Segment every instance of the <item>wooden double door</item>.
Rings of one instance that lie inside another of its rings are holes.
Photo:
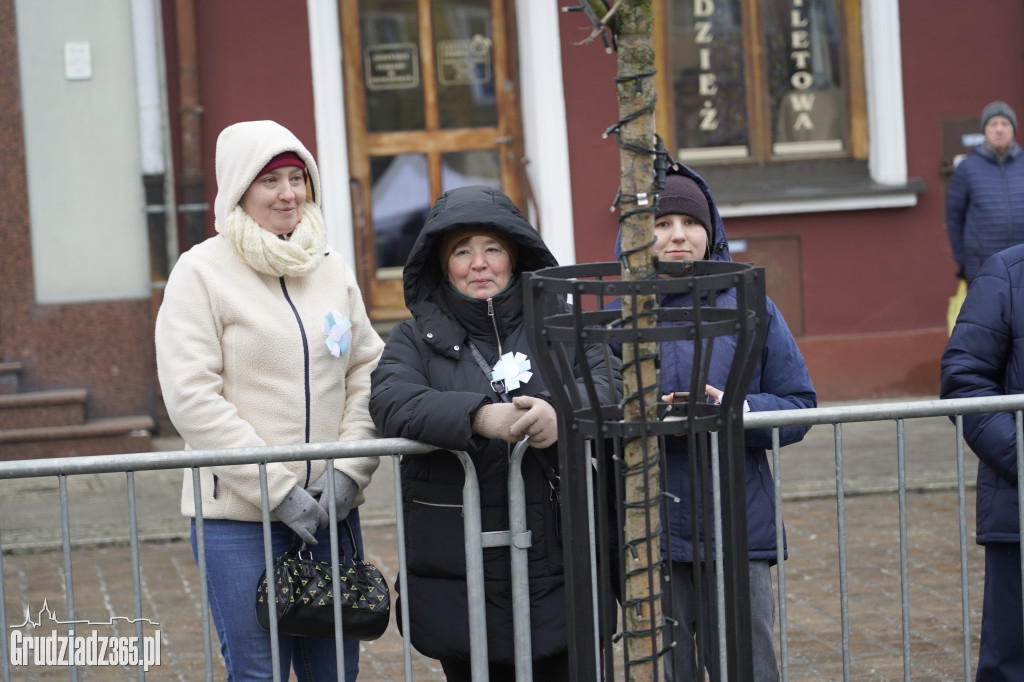
[[[433,201],[446,190],[474,183],[502,188],[525,212],[521,130],[516,67],[516,41],[513,0],[339,0],[344,64],[347,132],[357,272],[372,320],[381,323],[407,318],[402,289],[402,268]]]

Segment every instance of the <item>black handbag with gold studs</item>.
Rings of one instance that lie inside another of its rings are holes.
[[[351,562],[343,556],[339,568],[340,585],[334,586],[330,561],[315,561],[303,542],[297,549],[294,544],[288,551],[274,559],[274,587],[279,633],[296,636],[331,637],[335,636],[334,601],[340,600],[344,638],[367,641],[377,639],[386,631],[390,617],[390,593],[386,580],[377,567],[363,560],[360,556],[351,526],[346,518],[344,524],[348,531],[353,550]],[[268,582],[265,570],[257,585],[256,618],[261,628],[270,631]]]

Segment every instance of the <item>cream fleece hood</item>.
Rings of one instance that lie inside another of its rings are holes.
[[[240,122],[229,126],[220,133],[216,146],[216,178],[218,189],[214,204],[215,228],[219,234],[228,216],[238,203],[259,172],[274,156],[286,151],[294,151],[304,161],[312,193],[307,199],[320,206],[321,189],[318,169],[312,155],[292,132],[274,121],[264,120]]]

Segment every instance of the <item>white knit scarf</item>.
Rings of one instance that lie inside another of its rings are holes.
[[[323,258],[326,247],[326,231],[322,214],[318,206],[312,202],[306,202],[302,208],[303,216],[289,238],[284,240],[260,226],[239,204],[227,216],[226,224],[220,227],[220,232],[234,247],[244,261],[255,270],[275,277],[288,276],[297,277],[307,275],[316,269]]]

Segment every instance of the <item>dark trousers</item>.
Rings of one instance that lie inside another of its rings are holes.
[[[985,545],[985,584],[978,666],[976,682],[1024,681],[1024,605],[1022,601],[1021,546],[1017,543],[997,543]]]
[[[569,680],[569,664],[568,653],[561,655],[534,661],[533,666],[533,679],[537,682],[560,682]],[[440,659],[440,662],[448,682],[472,682],[471,665],[469,661]],[[489,663],[489,678],[491,682],[515,682],[515,667],[509,664]]]
[[[665,610],[677,621],[673,636],[676,644],[671,653],[663,658],[665,666],[664,679],[676,682],[691,682],[704,679],[703,671],[697,670],[697,602],[699,598],[705,619],[709,617],[715,598],[715,576],[705,573],[699,594],[695,583],[694,564],[687,562],[671,562],[671,600],[668,596],[668,583],[662,583],[666,588],[664,601]],[[754,681],[759,682],[778,682],[780,676],[774,644],[775,604],[771,572],[768,561],[750,561],[749,566],[751,617],[751,640]],[[713,634],[707,631],[707,623],[702,637],[704,662],[709,672],[717,668],[718,652],[712,645],[716,640]],[[714,572],[714,565],[708,564],[708,570]]]

